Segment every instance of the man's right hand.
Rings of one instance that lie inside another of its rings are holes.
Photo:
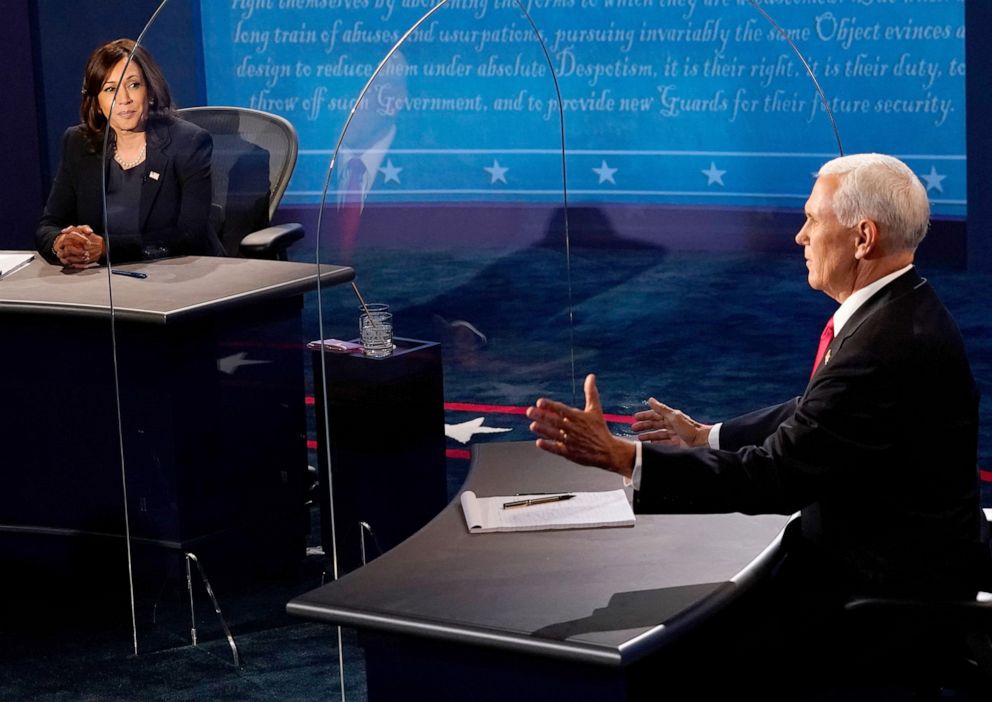
[[[693,419],[681,411],[670,407],[652,397],[647,400],[650,409],[639,412],[634,415],[633,431],[638,432],[640,441],[682,447],[707,447],[711,425],[703,424]]]
[[[597,467],[617,473],[628,479],[632,476],[637,448],[633,442],[612,435],[604,419],[601,402],[594,374],[588,374],[585,380],[584,387],[586,402],[584,411],[543,397],[527,410],[526,416],[533,421],[529,429],[540,437],[536,442],[539,448],[564,457],[579,464]]]

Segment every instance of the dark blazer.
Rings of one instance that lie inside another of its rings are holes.
[[[986,525],[979,506],[977,467],[978,396],[958,328],[927,282],[913,269],[885,286],[856,311],[829,347],[829,360],[819,367],[801,398],[724,422],[720,435],[721,450],[700,449],[682,450],[646,444],[636,506],[641,512],[697,512],[792,513],[801,509],[801,529],[794,543],[851,593],[908,594],[974,594],[990,556],[983,542]]]
[[[140,237],[109,236],[111,262],[120,263],[142,259],[142,242],[166,242],[171,255],[223,255],[223,250],[210,225],[212,140],[207,131],[175,117],[150,121],[147,132],[146,161],[138,167],[143,169],[143,182],[139,209]],[[101,184],[101,153],[92,151],[80,126],[74,126],[65,131],[60,165],[36,234],[38,252],[52,263],[59,263],[51,248],[61,229],[67,226],[87,224],[98,234],[104,235]]]

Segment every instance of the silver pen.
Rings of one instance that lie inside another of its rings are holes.
[[[568,500],[576,496],[573,494],[559,494],[550,496],[507,502],[503,504],[503,509],[536,505]]]

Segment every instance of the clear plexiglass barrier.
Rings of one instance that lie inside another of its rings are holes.
[[[319,262],[346,263],[357,270],[354,286],[320,295],[321,337],[351,340],[364,346],[363,356],[348,358],[325,352],[315,363],[318,414],[325,407],[328,446],[318,446],[321,466],[330,465],[332,479],[321,502],[333,505],[333,520],[325,518],[324,535],[335,542],[332,567],[339,576],[409,537],[443,508],[458,481],[447,470],[444,408],[461,401],[493,407],[519,407],[538,394],[572,399],[571,310],[565,163],[560,98],[547,49],[525,7],[511,2],[480,17],[477,10],[459,3],[440,3],[405,30],[352,102],[344,129],[336,136],[321,203],[318,248]],[[438,50],[440,37],[496,35],[510,24],[520,29],[509,51],[515,64],[528,69],[500,79],[465,81],[481,68],[467,63],[459,51]],[[473,434],[509,433],[480,423],[446,427],[466,453]],[[495,124],[503,136],[495,149],[486,134]],[[545,105],[541,111],[522,109],[527,103]]]
[[[795,331],[750,329],[745,300],[714,300],[711,288],[747,276],[768,276],[773,295],[778,272],[738,253],[793,237],[802,219],[773,210],[801,206],[820,164],[840,153],[840,141],[825,101],[784,29],[751,5],[696,11],[699,42],[638,67],[630,57],[611,63],[582,63],[575,43],[582,30],[548,29],[517,4],[480,14],[478,6],[450,3],[428,13],[386,53],[372,78],[350,103],[346,126],[337,138],[324,184],[317,260],[354,266],[357,276],[351,291],[340,287],[320,297],[321,337],[363,344],[366,355],[357,359],[326,352],[314,366],[318,407],[327,407],[328,452],[318,457],[334,477],[323,503],[333,505],[332,524],[322,524],[336,545],[335,572],[340,576],[414,532],[432,513],[413,514],[410,504],[443,506],[441,481],[453,497],[467,470],[471,446],[481,442],[531,439],[523,410],[539,396],[581,405],[584,374],[598,372],[609,421],[617,433],[629,433],[631,418],[649,396],[689,390],[704,414],[729,406],[723,399],[733,338],[716,334],[715,347],[699,356],[701,331],[715,321],[736,332],[745,352],[779,353],[783,367],[796,362],[772,337],[788,338]],[[615,97],[600,79],[649,70],[665,81],[650,98]],[[442,38],[522,37],[529,27],[533,36],[487,52],[462,46],[438,53]],[[429,424],[443,396],[446,462]],[[720,25],[752,28],[746,44],[711,29]],[[677,10],[658,10],[662,25],[686,24]],[[558,73],[584,78],[578,93],[569,93]],[[789,152],[774,167],[755,165],[778,148]],[[596,149],[569,149],[573,130]],[[789,92],[775,85],[775,72],[791,79]],[[709,240],[720,255],[699,256]],[[440,371],[444,391],[429,382]],[[477,79],[491,70],[507,78]]]
[[[782,302],[803,272],[801,256],[761,258],[753,252],[782,251],[801,221],[801,208],[819,166],[842,149],[830,105],[814,79],[819,64],[799,52],[813,18],[793,7],[774,20],[755,2],[653,8],[649,18],[617,14],[596,4],[567,11],[526,3],[443,2],[426,8],[379,2],[368,8],[279,10],[274,3],[198,3],[170,0],[130,36],[141,43],[108,46],[91,85],[96,124],[104,129],[89,157],[100,177],[103,220],[77,235],[92,247],[77,276],[100,283],[102,313],[89,319],[98,381],[74,413],[101,423],[81,460],[102,470],[79,488],[104,496],[102,561],[91,572],[113,590],[138,653],[194,642],[238,664],[238,634],[283,622],[285,601],[382,554],[424,524],[459,490],[474,443],[530,439],[524,409],[540,396],[581,405],[584,375],[596,372],[611,428],[629,434],[630,417],[652,395],[705,420],[775,399],[803,373],[806,318],[793,328],[755,326],[753,309]],[[328,672],[338,669],[345,697],[362,676],[346,674],[362,660],[352,634],[327,630]],[[203,57],[175,56],[171,33],[194,15],[203,34]],[[741,365],[772,356],[783,377],[742,383]],[[172,105],[168,86],[202,80],[200,104]]]
[[[195,9],[188,1],[161,4],[156,15],[141,32],[133,55],[125,42],[123,79],[107,84],[117,94],[109,124],[116,137],[105,159],[109,278],[112,295],[123,482],[127,503],[128,568],[135,646],[139,654],[192,643],[237,667],[242,662],[236,633],[284,624],[284,604],[301,586],[302,568],[319,583],[321,567],[307,556],[310,536],[318,473],[308,445],[314,419],[306,341],[317,337],[317,329],[304,329],[304,309],[315,303],[318,277],[326,291],[351,279],[350,268],[317,265],[313,247],[288,259],[307,233],[303,223],[272,221],[297,163],[300,136],[292,120],[244,101],[215,102],[208,91],[198,104],[179,104],[169,97],[169,86],[189,88],[198,58],[174,55],[173,31]],[[230,53],[236,36],[211,37],[204,51]],[[133,157],[121,147],[133,139],[138,146]],[[147,117],[138,127],[128,123],[143,112]]]

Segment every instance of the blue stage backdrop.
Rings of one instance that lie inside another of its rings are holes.
[[[811,171],[838,151],[823,107],[800,61],[767,21],[743,0],[526,0],[525,5],[541,32],[560,85],[565,115],[570,197],[573,202],[671,204],[800,208],[809,191]],[[391,201],[553,201],[560,186],[556,100],[549,66],[524,14],[509,0],[452,0],[414,34],[383,80],[403,81],[403,91],[373,90],[361,112],[398,124],[374,186],[376,197]],[[960,0],[766,0],[761,3],[801,48],[833,107],[845,151],[876,150],[902,156],[923,179],[937,215],[959,217],[965,214],[964,2]],[[286,202],[300,204],[317,203],[333,145],[359,91],[391,44],[434,3],[424,0],[202,0],[207,99],[212,104],[242,104],[282,114],[298,127],[303,151]]]

